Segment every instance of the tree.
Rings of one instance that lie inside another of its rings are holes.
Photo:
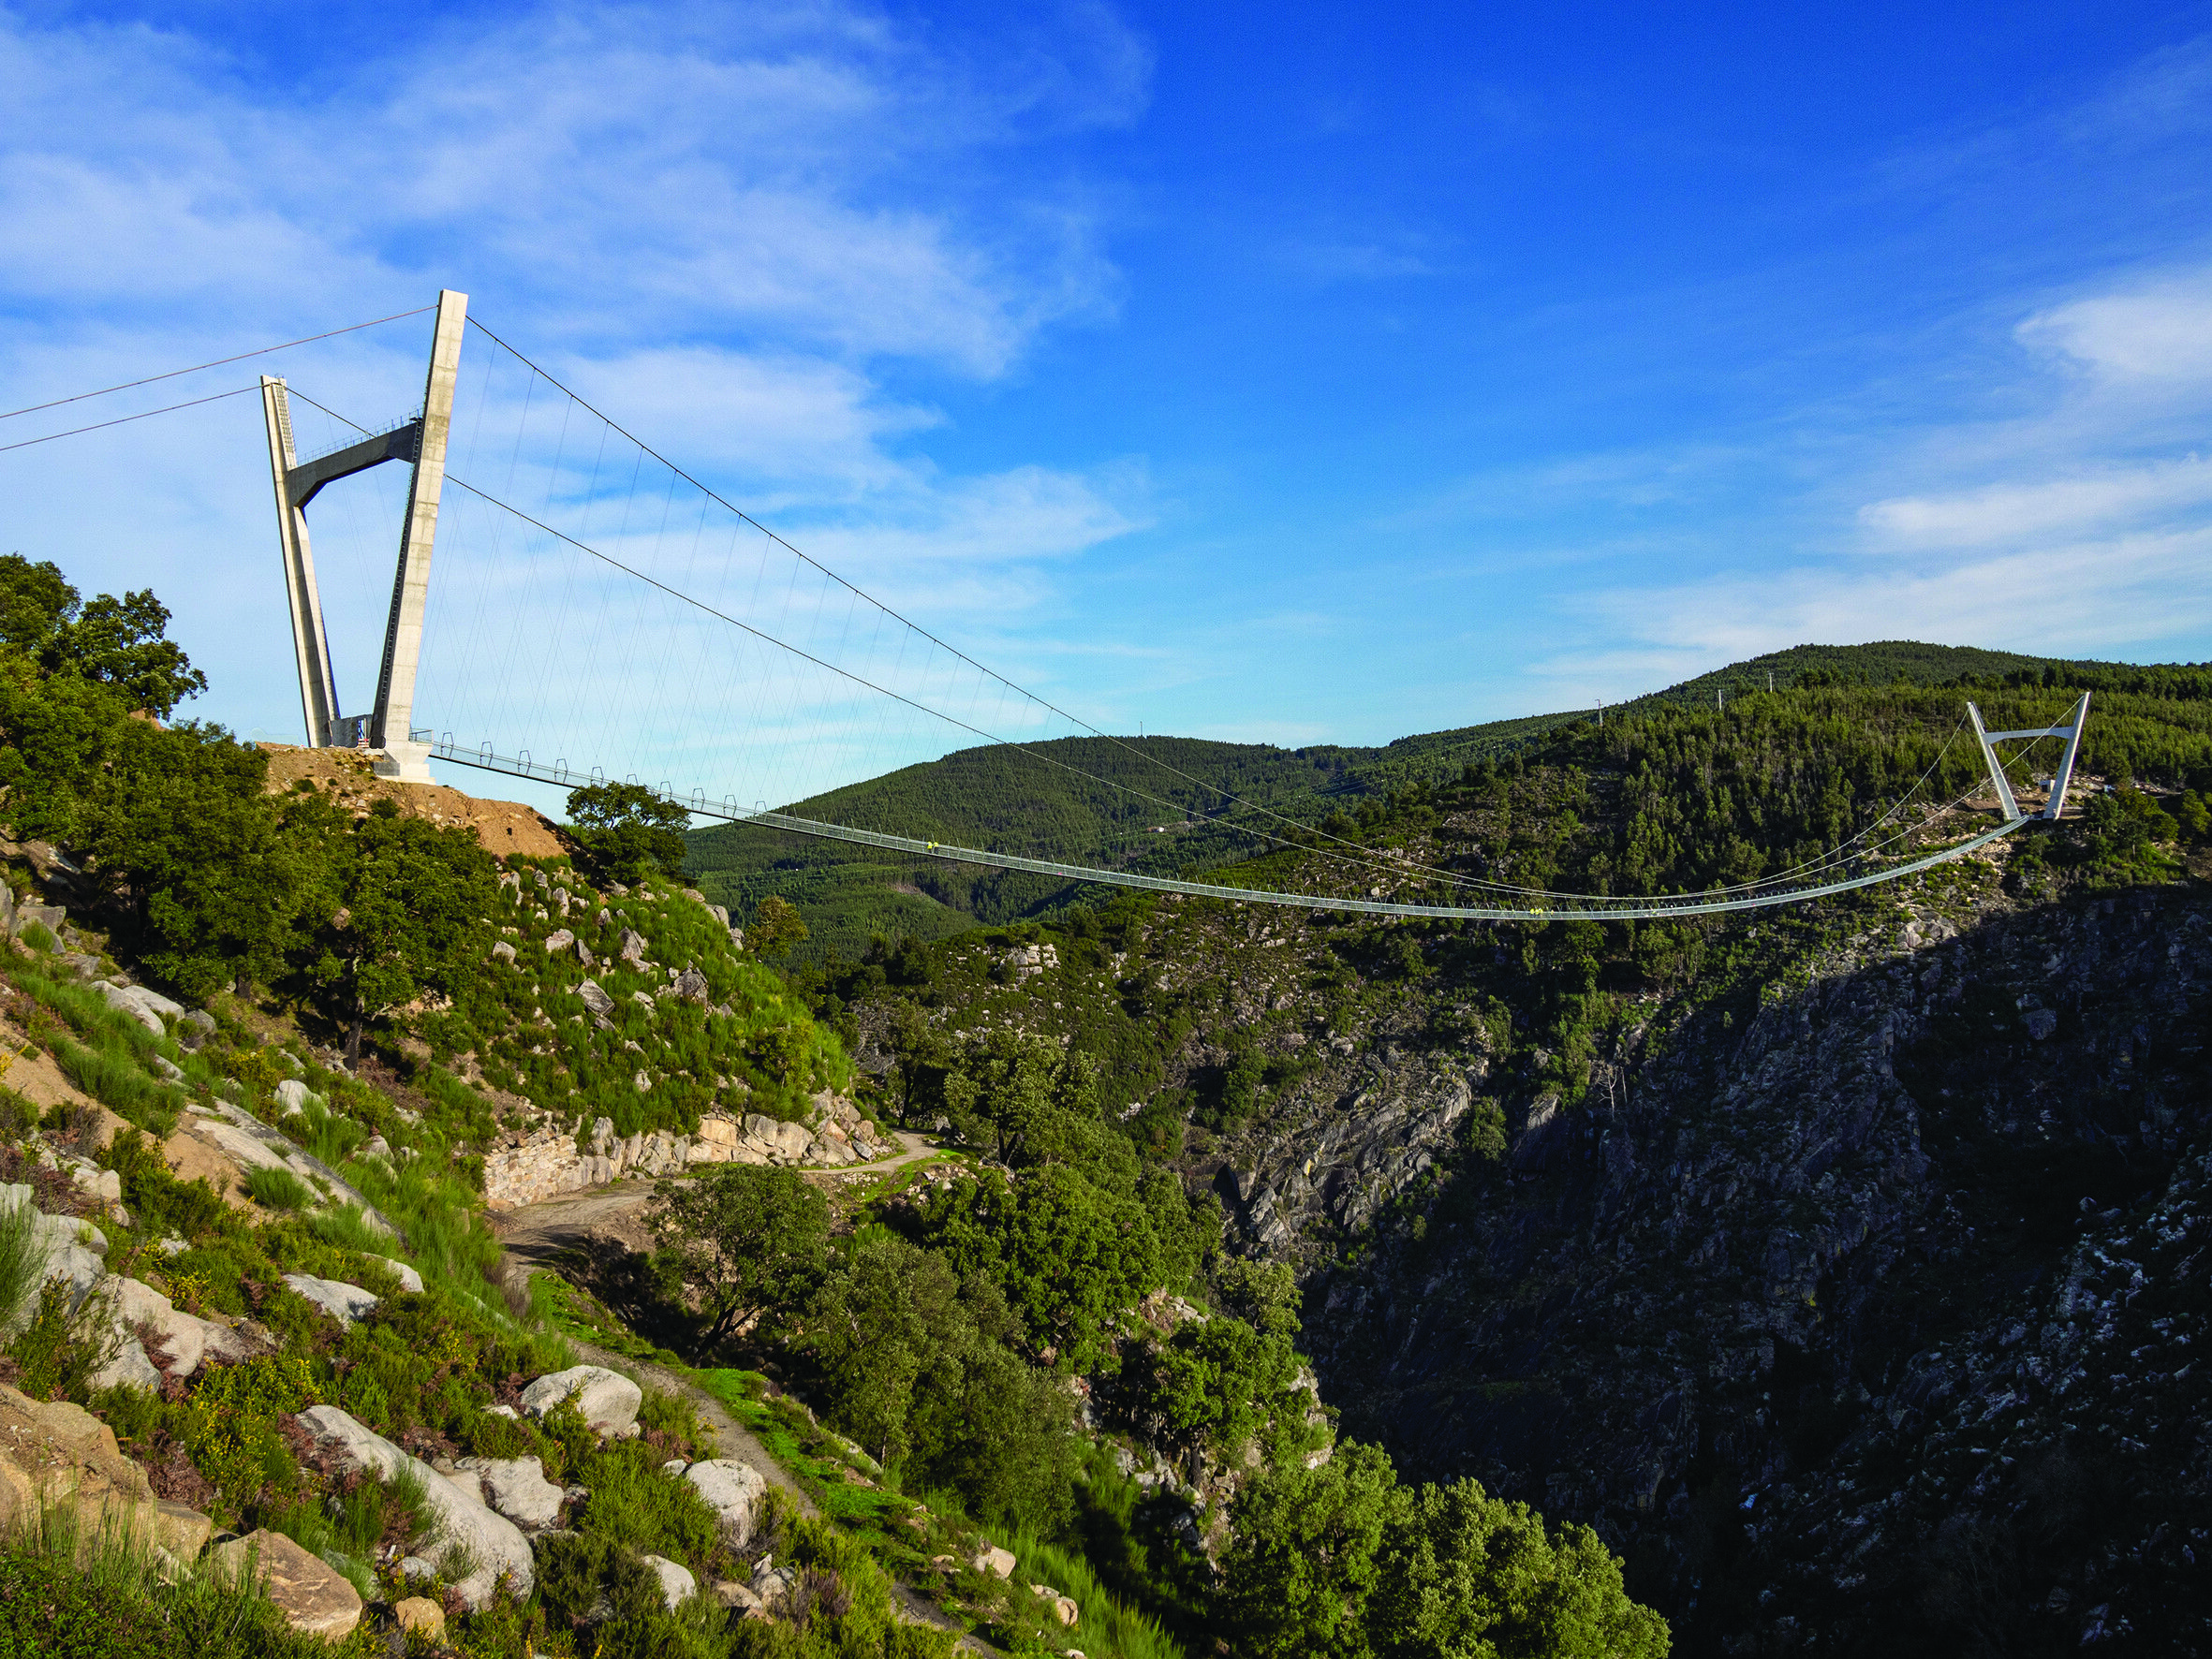
[[[479,940],[482,918],[494,904],[493,864],[471,832],[402,815],[391,800],[382,800],[333,846],[319,921],[305,944],[304,976],[322,993],[332,1013],[347,1030],[347,1060],[357,1062],[366,1020],[431,991],[450,992],[462,977],[476,969],[471,947]]]
[[[700,1290],[710,1323],[705,1341],[709,1348],[726,1338],[741,1323],[788,1304],[805,1290],[820,1269],[828,1237],[829,1209],[825,1197],[793,1171],[759,1166],[719,1166],[686,1184],[660,1183],[647,1222],[658,1242]]]
[[[746,945],[762,960],[770,960],[785,953],[808,937],[808,931],[796,907],[781,897],[770,896],[761,902],[749,927],[745,931]]]
[[[888,1464],[904,1463],[911,1490],[933,1484],[953,1488],[976,1515],[1021,1514],[1036,1524],[1051,1524],[1068,1506],[1071,1472],[1070,1396],[1057,1380],[1025,1364],[1005,1344],[1021,1328],[995,1284],[977,1274],[958,1280],[945,1257],[873,1228],[856,1238],[847,1262],[833,1263],[807,1310],[800,1345],[817,1367],[820,1393],[834,1418]]]
[[[891,1237],[864,1237],[856,1241],[848,1262],[830,1272],[809,1305],[802,1345],[814,1358],[825,1380],[827,1401],[837,1419],[886,1465],[904,1460],[911,1447],[907,1430],[915,1386],[954,1337],[959,1317],[957,1280],[942,1257]]]
[[[1214,1269],[1215,1281],[1229,1310],[1263,1333],[1294,1334],[1302,1329],[1298,1312],[1302,1299],[1295,1272],[1287,1262],[1223,1255]]]
[[[183,649],[165,637],[170,614],[149,589],[127,593],[121,601],[104,594],[90,601],[48,653],[51,667],[116,687],[135,708],[165,719],[179,702],[207,689],[205,673],[193,668]]]
[[[35,659],[67,618],[75,613],[81,596],[52,562],[33,563],[15,552],[0,558],[0,644],[13,647]]]
[[[636,784],[603,784],[575,789],[566,802],[572,833],[591,872],[602,879],[635,884],[656,870],[673,877],[680,874],[687,850],[682,830],[689,824],[689,811]]]
[[[1547,1534],[1542,1518],[1526,1505],[1494,1499],[1472,1478],[1423,1488],[1393,1510],[1375,1555],[1375,1582],[1365,1607],[1369,1636],[1377,1659],[1665,1659],[1672,1643],[1668,1627],[1661,1616],[1628,1598],[1618,1562],[1588,1528],[1571,1523]]]
[[[1103,1191],[1066,1166],[1054,1166],[1032,1173],[1013,1187],[995,1174],[958,1185],[938,1198],[923,1218],[928,1241],[946,1252],[959,1272],[984,1272],[997,1284],[1025,1326],[1030,1344],[1085,1372],[1105,1358],[1108,1320],[1161,1283],[1160,1247],[1149,1216],[1140,1202]]]
[[[944,1082],[942,1099],[957,1134],[969,1142],[992,1141],[998,1160],[1016,1166],[1047,1161],[1084,1163],[1114,1155],[1105,1143],[1087,1132],[1097,1124],[1097,1063],[1038,1036],[1001,1026],[967,1037],[956,1057],[956,1071]],[[1126,1159],[1129,1178],[1134,1176],[1134,1151]],[[1121,1148],[1128,1148],[1126,1138],[1115,1137]]]
[[[1238,1317],[1221,1315],[1182,1322],[1150,1357],[1146,1390],[1149,1405],[1169,1433],[1189,1444],[1204,1441],[1232,1457],[1267,1430],[1270,1451],[1303,1450],[1318,1437],[1305,1420],[1312,1399],[1296,1386],[1302,1365],[1287,1331],[1260,1331]]]
[[[890,1081],[895,1096],[901,1127],[912,1129],[918,1121],[928,1123],[947,1115],[946,1080],[955,1073],[955,1054],[949,1037],[914,1004],[902,998],[888,1004],[890,1029],[883,1037],[892,1061]]]
[[[293,936],[293,923],[319,877],[317,839],[303,820],[317,809],[331,814],[318,796],[282,804],[263,792],[267,756],[215,728],[188,724],[168,731],[142,721],[123,721],[112,738],[106,763],[89,783],[82,830],[75,841],[92,877],[128,907],[148,965],[197,1001],[226,985],[275,976]]]
[[[1231,1505],[1232,1544],[1222,1559],[1215,1623],[1240,1633],[1239,1651],[1256,1659],[1368,1659],[1365,1602],[1376,1581],[1375,1553],[1393,1512],[1406,1501],[1388,1456],[1378,1447],[1347,1441],[1320,1468],[1265,1468],[1254,1474]]]
[[[13,646],[49,674],[77,678],[114,687],[129,707],[165,719],[179,702],[206,689],[206,676],[192,668],[183,649],[165,637],[170,614],[149,589],[126,593],[121,600],[105,594],[85,604],[52,562],[34,565],[17,553],[0,559],[0,645]]]

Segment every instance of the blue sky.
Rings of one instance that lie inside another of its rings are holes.
[[[954,641],[1100,725],[1281,742],[1359,741],[1624,696],[1779,645],[1902,637],[2138,660],[2212,658],[2212,6],[1399,7],[437,7],[338,3],[312,7],[29,6],[0,15],[0,366],[7,408],[424,303],[439,286],[731,498]],[[297,729],[258,408],[246,399],[0,457],[8,548],[61,563],[88,590],[154,585],[215,688],[190,712],[277,737]],[[317,525],[342,664],[372,668],[398,482],[380,478]],[[420,321],[286,355],[275,369],[347,411],[398,417],[420,387]],[[250,365],[0,425],[2,442],[250,380]]]

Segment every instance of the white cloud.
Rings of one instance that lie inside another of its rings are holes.
[[[2066,355],[2101,380],[2201,384],[2212,381],[2212,271],[2198,271],[2135,290],[2089,296],[2042,311],[2026,320],[2017,331],[2024,342]]]
[[[1801,642],[1849,643],[1904,638],[2049,654],[2069,654],[2180,638],[2212,624],[2212,588],[2202,578],[2212,553],[2212,526],[2079,542],[1918,568],[1802,569],[1759,580],[1733,577],[1677,586],[1652,587],[1599,599],[1581,607],[1632,643],[1621,653],[1560,656],[1541,669],[1549,676],[1619,683],[1624,668],[1670,680]]]
[[[2076,533],[2094,526],[2129,521],[2155,514],[2212,504],[2212,461],[2193,456],[2182,460],[2044,482],[1994,484],[1956,494],[1894,498],[1860,508],[1860,521],[1887,549],[1924,549],[1981,546]]]

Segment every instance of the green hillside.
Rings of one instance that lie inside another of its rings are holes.
[[[1467,767],[1535,745],[1589,715],[1580,709],[1410,735],[1376,747],[1316,745],[1295,750],[1175,738],[1082,739],[965,750],[793,804],[796,815],[999,851],[1166,874],[1217,870],[1264,850],[1255,832],[1271,827],[1270,813],[1315,825],[1349,802],[1456,779]],[[874,935],[941,939],[969,928],[1050,914],[1076,898],[1082,887],[1025,874],[980,870],[739,825],[692,831],[686,869],[710,897],[745,917],[770,895],[797,903],[812,931],[801,959],[860,955]],[[2135,670],[1965,647],[1891,641],[1851,646],[1801,645],[1724,667],[1619,706],[1618,716],[1638,716],[1665,707],[1710,708],[1718,697],[1796,687],[2016,683],[2061,667],[2084,683]]]

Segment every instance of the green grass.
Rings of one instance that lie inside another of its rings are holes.
[[[289,1211],[304,1208],[313,1203],[314,1195],[306,1185],[288,1169],[273,1167],[258,1167],[244,1173],[243,1189],[256,1202],[272,1211]]]
[[[420,1477],[404,1466],[390,1483],[365,1478],[342,1497],[320,1501],[310,1498],[263,1516],[264,1525],[289,1537],[346,1577],[365,1600],[381,1599],[373,1565],[377,1547],[390,1534],[409,1546],[427,1534],[426,1495]]]
[[[351,1205],[331,1205],[317,1211],[306,1220],[309,1230],[317,1238],[336,1248],[390,1259],[406,1259],[406,1252],[401,1242],[383,1234],[372,1226],[359,1207]]]
[[[12,1336],[33,1314],[38,1287],[44,1281],[49,1252],[37,1228],[37,1212],[26,1200],[0,1212],[0,1335]]]
[[[1044,1583],[1075,1600],[1083,1613],[1078,1626],[1068,1634],[1068,1641],[1091,1659],[1184,1659],[1183,1650],[1150,1618],[1124,1606],[1107,1592],[1081,1554],[1044,1538],[1026,1526],[1020,1526],[1000,1541],[1018,1557],[1014,1580],[1019,1584]]]
[[[184,1105],[176,1091],[148,1076],[134,1054],[108,1039],[95,1038],[96,1046],[84,1046],[63,1040],[56,1044],[56,1064],[81,1091],[159,1140],[174,1133]]]
[[[42,953],[51,953],[58,947],[59,942],[55,935],[42,923],[35,920],[23,926],[18,936],[30,948]]]
[[[151,1552],[111,1537],[84,1538],[60,1514],[50,1511],[37,1524],[0,1543],[0,1654],[40,1659],[183,1659],[184,1655],[222,1654],[228,1659],[330,1659],[333,1655],[365,1655],[379,1651],[368,1623],[342,1644],[294,1633],[264,1594],[209,1567],[186,1566],[167,1583]]]

